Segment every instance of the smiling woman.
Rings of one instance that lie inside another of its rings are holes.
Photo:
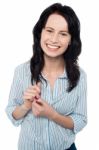
[[[63,54],[66,50],[68,46],[69,45],[71,40],[71,36],[68,31],[68,25],[65,19],[60,15],[57,13],[53,13],[55,14],[50,15],[44,28],[42,31],[41,36],[41,47],[44,52],[44,54],[50,57],[56,57],[54,58],[58,57],[59,60],[59,57],[57,56],[64,57],[62,56]]]
[[[24,63],[20,65],[16,68],[13,81],[10,92],[8,104],[6,108],[6,112],[9,118],[13,124],[17,126],[21,124],[21,130],[18,145],[18,150],[76,150],[75,141],[76,134],[84,128],[87,123],[86,89],[86,73],[79,66],[78,62],[77,62],[79,54],[81,53],[80,25],[79,19],[72,8],[65,5],[63,6],[59,3],[55,3],[47,8],[43,11],[33,30],[33,37],[34,41],[33,48],[33,55],[29,61]]]

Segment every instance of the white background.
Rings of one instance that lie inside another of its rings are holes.
[[[5,108],[8,101],[8,97],[15,67],[20,64],[28,60],[32,55],[32,29],[38,18],[40,14],[46,7],[55,2],[60,2],[67,5],[71,6],[75,11],[80,19],[81,25],[81,37],[83,45],[82,49],[82,53],[79,61],[81,67],[86,71],[88,79],[88,125],[82,131],[78,133],[76,140],[76,144],[79,150],[97,150],[99,146],[99,116],[98,117],[99,111],[99,98],[98,93],[99,87],[98,89],[99,81],[99,69],[98,65],[99,61],[99,57],[98,53],[99,49],[99,22],[98,18],[99,10],[98,2],[95,0],[57,0],[59,1],[53,0],[35,0],[37,1],[31,0],[0,0],[0,149],[4,150],[8,149],[9,150],[17,150],[17,144],[20,128],[21,127],[14,127],[8,119],[5,113]]]

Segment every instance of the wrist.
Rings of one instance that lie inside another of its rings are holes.
[[[57,117],[58,113],[55,111],[53,111],[52,116],[51,114],[49,119],[52,119],[50,120],[55,121]]]
[[[24,104],[22,104],[21,107],[22,110],[27,112],[31,109],[29,108]]]

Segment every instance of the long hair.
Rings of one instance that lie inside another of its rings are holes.
[[[68,86],[67,91],[70,92],[77,84],[79,80],[80,74],[78,62],[78,57],[81,52],[81,47],[80,30],[80,23],[78,18],[74,11],[71,7],[65,5],[63,6],[59,3],[55,3],[44,10],[41,14],[39,19],[35,25],[33,29],[33,37],[34,41],[33,48],[33,55],[30,61],[31,79],[31,81],[32,85],[34,80],[36,83],[42,80],[40,79],[43,78],[41,74],[41,72],[44,66],[44,62],[43,51],[40,45],[41,34],[42,30],[45,26],[48,18],[51,14],[57,13],[64,17],[64,18],[68,24],[68,29],[69,33],[71,36],[71,40],[70,44],[67,49],[63,55],[63,56],[65,63],[68,80]]]

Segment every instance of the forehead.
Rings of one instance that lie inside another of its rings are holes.
[[[51,14],[48,18],[47,22],[46,23],[45,27],[51,27],[56,29],[60,29],[61,31],[61,29],[68,30],[68,24],[64,17],[58,14]]]

